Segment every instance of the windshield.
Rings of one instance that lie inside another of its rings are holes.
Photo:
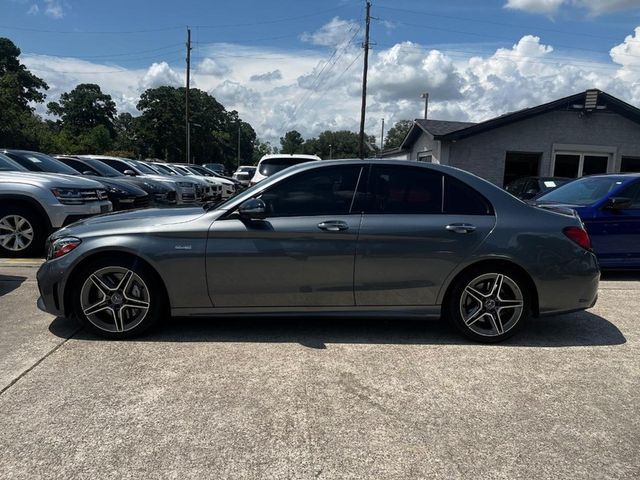
[[[154,164],[150,166],[159,172],[163,174],[170,175],[175,175],[175,174],[169,167],[162,165],[158,164]]]
[[[313,161],[312,159],[303,158],[295,157],[284,157],[280,158],[273,158],[262,161],[259,166],[259,173],[265,176],[270,176],[291,166],[296,165],[302,163]]]
[[[121,177],[122,173],[110,166],[98,160],[88,159],[82,159],[82,161],[86,163],[89,167],[97,172],[102,176],[107,177]]]
[[[606,195],[612,190],[623,184],[623,180],[618,177],[585,177],[566,184],[539,197],[537,201],[540,203],[564,203],[573,205],[586,206],[595,203]]]
[[[0,171],[29,171],[20,165],[13,161],[9,158],[2,154],[0,154]]]
[[[17,153],[11,152],[7,152],[6,155],[20,165],[28,170],[36,172],[44,172],[64,174],[78,176],[79,172],[57,160],[44,154],[33,152],[23,152]]]
[[[218,175],[213,172],[210,171],[205,168],[198,165],[189,165],[191,166],[187,167],[188,169],[196,174],[204,176],[211,176]]]
[[[136,167],[141,173],[146,174],[153,175],[157,175],[158,173],[146,165],[140,162],[138,162],[134,160],[125,160]]]

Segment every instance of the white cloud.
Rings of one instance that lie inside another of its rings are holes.
[[[210,75],[219,77],[228,74],[230,71],[229,67],[225,65],[220,62],[210,58],[204,58],[198,65],[196,69],[198,73],[206,75]]]
[[[640,0],[507,0],[505,8],[524,11],[532,13],[549,14],[557,12],[561,6],[565,6],[576,7],[588,10],[591,15],[598,15],[621,10],[640,8]]]
[[[521,10],[533,13],[552,13],[558,10],[558,9],[566,0],[508,0],[504,7],[512,9]]]
[[[272,71],[259,74],[252,75],[250,78],[251,81],[255,81],[270,82],[274,80],[278,80],[282,79],[282,74],[280,70],[277,69]]]
[[[305,32],[300,37],[302,41],[311,43],[315,45],[335,47],[343,45],[351,40],[354,34],[359,28],[359,24],[353,21],[342,19],[338,17],[334,17],[331,21],[326,24],[316,31],[311,33]]]
[[[417,43],[403,42],[386,49],[372,51],[370,57],[369,88],[366,130],[371,134],[378,136],[381,117],[388,126],[401,119],[421,117],[424,105],[419,95],[426,90],[430,93],[429,116],[438,119],[480,121],[511,111],[536,105],[591,88],[600,88],[632,104],[640,104],[640,26],[633,33],[611,47],[611,61],[598,61],[588,58],[560,56],[551,46],[535,35],[526,35],[513,45],[471,57],[443,49],[426,49]],[[344,45],[328,64],[329,52],[309,50],[287,50],[227,44],[201,45],[202,57],[216,60],[213,64],[202,62],[193,72],[194,86],[211,93],[229,110],[237,110],[242,118],[253,125],[259,137],[277,144],[280,136],[289,129],[298,129],[306,139],[326,129],[357,131],[359,123],[362,62],[361,49],[355,44]],[[84,82],[97,83],[115,99],[119,110],[137,113],[135,106],[139,96],[146,88],[164,85],[183,86],[184,80],[183,65],[158,62],[144,68],[128,69],[74,59],[22,54],[21,60],[49,83],[48,101],[57,100],[60,94]],[[256,81],[266,75],[276,77],[270,81]],[[215,75],[219,68],[226,69],[224,76]]]
[[[71,8],[69,3],[64,0],[43,0],[39,2],[29,2],[29,0],[14,0],[24,4],[31,3],[26,13],[33,16],[38,15],[41,13],[53,19],[61,19],[65,17],[67,10]]]
[[[157,63],[154,63],[150,66],[140,82],[140,85],[143,89],[154,88],[161,86],[171,86],[178,87],[183,86],[184,82],[182,76],[176,72],[169,66],[167,62],[161,62]]]
[[[65,15],[65,10],[61,1],[57,0],[44,0],[45,7],[44,11],[45,15],[55,19],[62,19]]]

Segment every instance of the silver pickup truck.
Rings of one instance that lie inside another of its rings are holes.
[[[107,193],[103,185],[92,180],[56,174],[30,173],[5,156],[0,153],[0,257],[25,257],[37,255],[42,253],[47,236],[53,231],[77,220],[112,210],[112,205],[107,198]]]

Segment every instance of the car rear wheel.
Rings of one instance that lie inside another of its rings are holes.
[[[104,259],[87,265],[77,277],[73,287],[73,310],[78,320],[99,335],[116,339],[131,338],[140,335],[159,323],[166,311],[166,303],[163,289],[152,270],[137,260]]]
[[[0,207],[0,255],[7,257],[27,257],[37,255],[42,253],[46,236],[46,228],[39,216],[28,209],[20,206],[8,206],[4,207]]]
[[[456,283],[449,298],[447,309],[449,319],[462,334],[473,340],[488,343],[499,342],[514,335],[524,327],[530,315],[531,307],[530,293],[521,275],[517,272],[501,268],[469,271],[461,276]]]

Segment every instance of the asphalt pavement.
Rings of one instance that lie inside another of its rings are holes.
[[[463,339],[441,322],[408,320],[321,320],[295,319],[173,320],[163,329],[137,341],[104,341],[81,329],[73,322],[37,311],[36,262],[1,261],[0,270],[0,478],[4,479],[72,478],[253,479],[485,479],[638,479],[640,470],[640,274],[609,274],[602,283],[598,304],[591,311],[535,320],[523,334],[499,345],[478,345]]]

